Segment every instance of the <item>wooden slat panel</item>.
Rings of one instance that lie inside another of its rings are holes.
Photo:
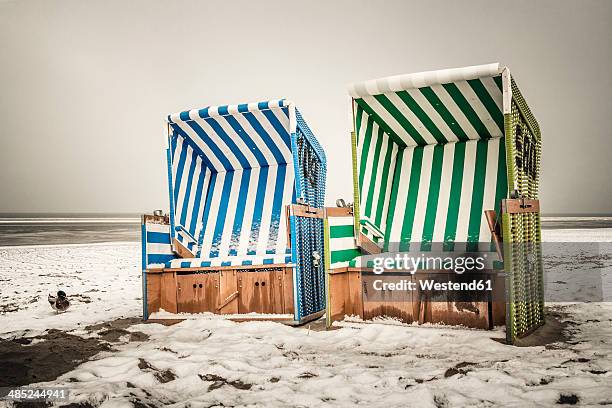
[[[178,311],[181,313],[196,313],[209,312],[216,313],[216,309],[219,302],[219,273],[208,273],[206,274],[199,274],[179,275],[177,278],[177,297]]]
[[[493,281],[492,308],[491,312],[492,324],[494,326],[500,326],[505,325],[506,319],[505,285],[505,276],[501,273],[494,276]]]
[[[382,252],[381,248],[375,243],[371,240],[365,235],[359,232],[357,239],[357,246],[361,248],[365,254],[378,254]]]
[[[193,258],[194,255],[181,243],[175,238],[173,240],[173,245],[174,251],[179,257],[180,258]]]
[[[190,273],[177,275],[173,272],[167,270],[156,270],[151,273],[147,272],[147,282],[149,313],[158,312],[160,308],[173,313],[195,313],[208,312],[224,314],[254,313],[271,314],[294,314],[294,307],[293,278],[294,268],[283,264],[281,268],[269,265],[238,267],[227,267],[215,273]]]
[[[432,291],[424,292],[419,289],[415,295],[415,305],[418,310],[418,319],[419,323],[442,323],[450,325],[462,325],[469,327],[487,329],[490,327],[490,323],[489,302],[485,300],[465,301],[453,297],[454,292],[450,291]],[[441,282],[455,281],[459,276],[454,273],[445,274],[441,273],[430,274],[417,272],[415,276],[415,280],[419,280],[432,279]],[[480,275],[471,274],[469,279],[481,279]],[[483,274],[482,279],[492,276]]]
[[[431,307],[432,313],[429,322],[434,323],[443,323],[449,325],[463,325],[467,327],[485,329],[489,328],[489,320],[488,302],[432,302]]]
[[[279,314],[284,314],[284,270],[275,270],[270,272],[271,298],[271,307],[273,311],[272,313]]]
[[[343,319],[346,314],[346,302],[349,295],[348,284],[348,273],[345,271],[340,273],[329,274],[328,283],[329,281],[329,303],[327,306],[329,309],[330,322],[339,321]]]
[[[362,279],[361,272],[356,272],[348,271],[348,289],[349,295],[346,309],[348,314],[355,315],[363,317],[363,307],[362,284]]]
[[[233,301],[237,300],[238,295],[238,291],[232,292],[229,296],[224,299],[220,299],[221,303],[217,306],[216,311],[219,312]]]
[[[274,308],[272,307],[271,280],[270,272],[252,272],[238,272],[238,279],[239,285],[238,290],[239,294],[238,313],[274,313]]]
[[[283,313],[288,314],[294,314],[294,297],[293,278],[294,268],[290,267],[286,268],[283,268]]]
[[[325,213],[327,217],[341,217],[352,216],[353,212],[352,208],[348,207],[325,207]]]
[[[291,204],[290,208],[293,214],[293,215],[297,216],[313,218],[323,218],[324,212],[323,208],[318,208],[312,207],[305,205],[301,205]]]
[[[174,272],[160,274],[161,276],[160,301],[160,307],[166,311],[172,313],[177,313],[177,295],[176,276]]]
[[[363,317],[363,303],[362,294],[361,273],[358,271],[349,271],[344,267],[341,271],[337,270],[329,274],[329,284],[330,316],[331,322],[335,321],[342,320],[345,315],[351,315]]]
[[[162,224],[169,225],[170,223],[169,219],[169,215],[155,216],[157,215],[149,214],[143,214],[141,218],[141,223],[143,224],[147,223]]]
[[[409,323],[414,322],[412,296],[412,291],[408,290],[378,291],[374,292],[373,282],[380,279],[387,283],[398,283],[403,280],[413,281],[412,275],[400,276],[386,276],[382,275],[362,275],[363,287],[363,313],[364,319],[371,319],[378,316],[383,316],[397,318],[404,322]]]
[[[372,281],[380,277],[376,275],[365,275],[357,268],[339,268],[329,272],[330,314],[331,322],[343,319],[345,315],[358,315],[368,320],[379,316],[396,317],[405,322],[417,321],[421,323],[440,323],[485,329],[502,324],[505,317],[505,303],[501,302],[491,302],[483,291],[483,297],[469,301],[449,295],[450,291],[429,292],[415,291],[394,291],[380,298],[374,298],[366,293],[364,287],[372,288]],[[388,282],[411,279],[418,284],[418,280],[433,279],[441,282],[454,281],[463,277],[447,271],[420,271],[412,277],[404,276],[387,276],[384,281]],[[503,291],[503,287],[498,284],[503,281],[503,277],[496,279],[497,271],[488,271],[478,274],[470,275],[470,279],[492,279],[494,291]],[[494,293],[499,299],[503,299],[503,294]]]
[[[227,298],[233,294],[238,291],[238,279],[237,272],[234,268],[233,270],[224,270],[220,271],[220,284],[219,282],[220,292],[219,301],[224,302]],[[228,303],[219,310],[219,313],[224,314],[238,314],[238,297],[236,297]]]
[[[344,274],[348,272],[350,268],[346,267],[342,267],[338,268],[332,269],[328,271],[328,274],[332,275],[333,274]],[[351,270],[355,270],[356,271],[360,269],[358,268],[351,268]]]
[[[502,213],[540,213],[540,207],[539,200],[531,199],[503,199],[502,202]]]
[[[161,274],[151,274],[147,273],[146,276],[147,303],[148,314],[154,313],[160,311],[161,299]],[[149,318],[146,315],[145,318]]]

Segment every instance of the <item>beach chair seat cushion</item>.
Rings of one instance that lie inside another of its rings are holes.
[[[292,262],[292,258],[290,254],[264,254],[262,255],[228,256],[224,257],[204,258],[190,258],[174,259],[165,263],[165,268],[193,268],[237,266],[268,265],[289,264]]]
[[[396,263],[393,253],[386,252],[379,254],[369,254],[357,256],[348,261],[334,263],[330,265],[330,269],[335,269],[348,267],[351,268],[368,268],[370,269],[381,265],[376,265],[378,259],[389,259],[393,261],[393,264],[386,260],[383,268],[393,270],[395,269],[400,270],[405,269],[403,263]]]

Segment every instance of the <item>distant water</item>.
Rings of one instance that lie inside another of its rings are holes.
[[[0,219],[0,246],[41,245],[91,243],[110,242],[140,242],[140,218],[136,214],[63,214],[59,215],[47,214],[43,217],[38,214],[21,214],[17,216],[9,216],[3,215]]]
[[[3,213],[0,217],[0,246],[39,245],[69,244],[111,242],[140,242],[140,217],[135,214],[23,214],[16,215]],[[547,217],[542,220],[543,229],[579,229],[612,228],[612,217]]]
[[[612,228],[612,217],[542,217],[542,229],[585,229],[608,228]]]

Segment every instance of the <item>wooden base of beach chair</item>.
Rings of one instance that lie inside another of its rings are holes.
[[[225,314],[219,315],[228,320],[238,323],[260,321],[267,321],[279,323],[291,326],[300,326],[319,319],[324,316],[326,310],[323,310],[304,317],[299,320],[295,320],[293,316],[290,317],[271,314],[259,314],[255,316],[248,314],[229,315]],[[170,326],[188,320],[184,318],[171,318],[169,319],[147,319],[145,323],[154,324],[161,324],[166,326]]]
[[[437,296],[419,290],[411,291],[395,291],[375,298],[367,293],[373,282],[383,276],[374,274],[371,269],[346,267],[329,270],[328,325],[349,316],[355,316],[367,320],[382,317],[394,318],[406,323],[441,323],[451,325],[461,325],[473,328],[488,329],[505,324],[504,277],[497,271],[483,271],[483,278],[492,279],[493,293],[487,300],[464,302],[442,297],[449,292]],[[413,275],[392,275],[393,271],[385,277],[385,282],[408,280],[416,281],[426,279],[436,279],[442,281],[447,281],[452,278],[452,274],[445,271],[428,271],[420,271]]]
[[[171,313],[202,313],[207,312],[225,315],[245,315],[254,313],[260,315],[270,315],[270,320],[277,316],[284,320],[288,320],[285,316],[294,314],[293,275],[294,268],[285,264],[275,265],[237,266],[171,269],[151,269],[146,271],[147,315],[162,310]],[[249,315],[237,319],[248,319]],[[260,319],[258,315],[250,317]]]
[[[325,310],[317,312],[301,318],[300,320],[296,320],[292,317],[287,317],[271,314],[269,315],[263,314],[255,316],[247,314],[239,315],[222,315],[227,319],[236,322],[268,321],[271,321],[291,326],[299,326],[311,322],[320,318],[325,315]]]

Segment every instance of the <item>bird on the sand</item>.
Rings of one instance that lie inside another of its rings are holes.
[[[58,312],[63,312],[67,310],[70,305],[65,292],[61,290],[57,292],[57,296],[50,295],[49,293],[48,300],[52,308]]]

